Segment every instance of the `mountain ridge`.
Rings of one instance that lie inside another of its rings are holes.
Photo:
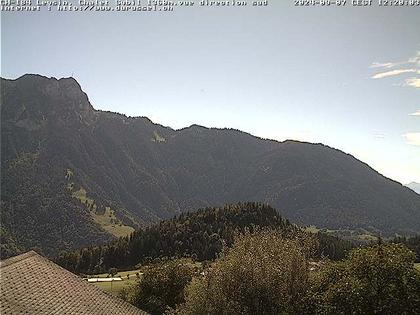
[[[420,195],[420,183],[414,182],[412,182],[408,184],[405,186],[409,188],[418,194]]]
[[[47,253],[103,242],[132,228],[136,229],[186,211],[248,200],[269,203],[294,222],[334,229],[361,229],[388,234],[414,234],[420,232],[420,198],[415,193],[396,182],[384,177],[365,163],[342,151],[323,145],[288,140],[282,142],[257,137],[235,129],[208,128],[196,125],[176,130],[154,123],[147,117],[131,117],[121,114],[93,109],[87,95],[73,78],[60,79],[48,78],[37,75],[26,75],[14,80],[2,80],[2,217],[4,238],[15,240],[16,246],[24,248],[39,247]],[[62,227],[56,228],[50,214],[65,218]],[[45,245],[44,234],[51,235],[50,245]],[[78,240],[70,235],[75,233],[82,235]],[[72,215],[77,217],[78,225],[74,225]],[[24,226],[34,227],[32,231],[25,231]],[[39,218],[38,212],[45,212],[46,216]],[[57,210],[57,202],[62,203],[61,210]]]

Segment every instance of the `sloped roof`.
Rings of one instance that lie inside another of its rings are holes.
[[[128,303],[103,291],[95,286],[89,284],[79,277],[41,256],[33,251],[26,253],[0,262],[0,282],[1,286],[0,299],[0,315],[15,314],[110,314],[143,315],[147,314]]]

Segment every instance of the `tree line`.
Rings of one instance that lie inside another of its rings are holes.
[[[133,288],[124,291],[121,297],[153,315],[167,314],[178,315],[207,315],[230,314],[240,315],[263,314],[311,314],[344,314],[419,314],[420,306],[420,272],[415,270],[414,265],[415,254],[402,243],[380,243],[350,250],[344,259],[337,261],[325,260],[313,261],[314,239],[304,235],[286,238],[276,230],[265,229],[236,235],[234,244],[229,248],[224,248],[220,256],[211,264],[198,267],[190,261],[176,259],[156,263],[148,266],[142,279]]]
[[[94,246],[75,251],[62,252],[56,259],[59,264],[70,271],[81,274],[93,274],[107,272],[109,268],[128,269],[140,264],[147,264],[158,258],[165,257],[190,257],[197,261],[211,261],[217,258],[223,247],[232,245],[236,234],[242,233],[246,230],[251,231],[261,228],[269,228],[278,230],[284,235],[295,235],[299,233],[305,233],[299,227],[291,223],[280,215],[277,210],[266,204],[250,202],[226,205],[222,207],[200,209],[191,213],[183,213],[172,219],[166,220],[141,230],[133,232],[130,236],[124,237],[102,246]],[[353,247],[352,243],[319,232],[316,236],[318,245],[314,254],[318,257],[326,256],[332,259],[339,259],[344,257],[346,251]]]

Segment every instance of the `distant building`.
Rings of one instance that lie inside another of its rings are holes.
[[[146,315],[147,313],[118,298],[113,296],[90,284],[86,281],[52,262],[33,251],[10,258],[0,262],[0,283],[1,287],[0,298],[0,314],[4,315],[15,314],[76,314],[81,315],[85,314],[118,315]]]
[[[115,277],[111,278],[88,278],[87,281],[90,282],[107,282],[122,281],[122,278],[120,277]]]

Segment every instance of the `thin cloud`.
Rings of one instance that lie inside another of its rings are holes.
[[[385,134],[383,134],[377,133],[379,134],[374,134],[374,138],[379,139],[384,139],[385,138]]]
[[[418,65],[416,66],[420,66],[420,51],[418,51],[416,56],[409,59],[408,62],[408,63]]]
[[[370,68],[391,68],[399,64],[397,63],[383,63],[375,62],[371,64]]]
[[[411,57],[406,60],[397,62],[375,62],[370,65],[370,68],[376,69],[381,72],[375,74],[370,77],[373,79],[380,79],[397,76],[405,74],[414,74],[415,76],[408,78],[404,80],[399,84],[402,86],[407,86],[415,88],[420,88],[420,70],[420,51],[418,51],[414,57]],[[398,67],[398,69],[390,69]]]
[[[379,79],[392,76],[400,75],[406,73],[419,73],[420,75],[420,71],[419,71],[415,69],[396,69],[398,70],[393,70],[376,74],[371,78],[375,79]]]
[[[420,110],[417,110],[417,111],[408,115],[412,116],[420,116]]]
[[[415,56],[403,61],[395,62],[373,62],[370,66],[370,68],[382,68],[387,69],[392,68],[398,66],[413,65],[419,67],[420,67],[420,51],[418,51]]]
[[[411,77],[413,78],[409,78],[405,80],[405,85],[410,86],[416,88],[420,88],[420,77]]]
[[[415,146],[420,146],[420,132],[411,132],[403,135],[403,136],[405,139],[407,144]]]

